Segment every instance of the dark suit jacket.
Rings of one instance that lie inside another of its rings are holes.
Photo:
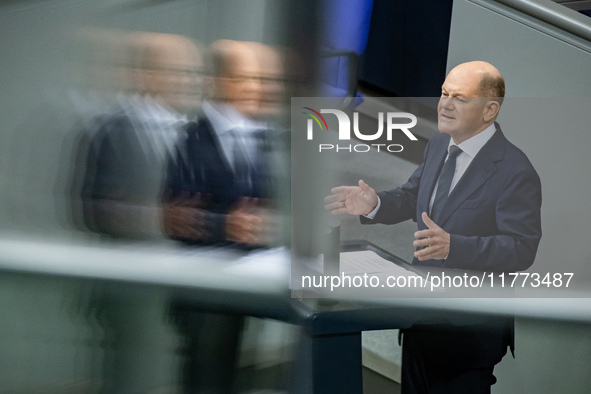
[[[216,242],[225,240],[225,226],[226,216],[229,212],[243,197],[266,198],[270,197],[270,178],[268,168],[264,159],[265,152],[262,146],[257,154],[261,160],[256,173],[252,180],[252,184],[248,187],[238,181],[222,150],[219,140],[210,121],[203,115],[197,123],[190,123],[187,128],[186,142],[179,145],[177,159],[169,168],[166,195],[166,202],[177,201],[181,198],[189,198],[199,193],[203,199],[203,205],[200,206],[206,214],[207,232],[211,235],[207,241]]]
[[[208,243],[223,244],[227,242],[225,229],[227,215],[243,197],[264,198],[269,196],[269,176],[262,160],[251,183],[247,185],[238,179],[223,152],[220,142],[210,121],[203,114],[197,123],[190,123],[186,129],[186,134],[177,147],[177,158],[169,167],[165,204],[182,204],[199,194],[202,198],[199,207],[199,217],[194,226],[205,226],[205,235],[199,239],[189,239],[170,234],[174,238],[190,243],[201,244]],[[182,335],[187,338],[186,360],[184,367],[184,389],[193,392],[231,392],[232,376],[237,358],[243,321],[241,315],[211,314],[199,313],[201,307],[180,299],[172,301],[171,312]],[[262,148],[257,156],[264,156],[265,152]]]
[[[444,262],[437,260],[418,261],[415,257],[412,264],[486,271],[518,271],[526,269],[533,263],[541,235],[541,186],[539,177],[525,154],[506,139],[497,123],[497,131],[478,153],[450,194],[446,204],[432,220],[450,234],[450,254]],[[425,355],[434,363],[461,368],[489,367],[500,361],[509,345],[513,350],[513,318],[497,317],[475,317],[470,320],[454,321],[451,316],[449,321],[438,325],[420,325],[405,331],[405,335],[411,335],[416,351]],[[422,212],[429,212],[429,203],[447,153],[450,136],[442,133],[431,139],[425,148],[424,161],[403,186],[393,190],[378,193],[382,204],[373,221],[361,216],[362,223],[375,223],[392,224],[411,219],[417,222],[419,231],[427,228],[421,218]]]
[[[525,154],[506,139],[497,123],[497,130],[491,139],[483,146],[450,194],[446,204],[432,220],[450,234],[451,239],[449,256],[444,262],[432,260],[420,262],[415,257],[413,264],[487,271],[518,271],[526,269],[533,263],[541,235],[541,186],[539,177]],[[423,163],[402,187],[392,190],[378,193],[381,200],[381,206],[374,219],[361,218],[362,223],[375,223],[392,224],[411,219],[417,222],[419,231],[427,228],[421,218],[422,212],[429,212],[429,203],[447,152],[450,136],[442,133],[430,140],[425,150]]]
[[[146,220],[145,207],[156,208],[160,202],[165,177],[167,160],[159,156],[150,142],[144,129],[122,111],[105,120],[94,136],[88,153],[85,178],[82,192],[85,202],[85,214],[86,221],[94,231],[117,237],[130,238],[143,238],[157,236],[161,233],[159,220]]]

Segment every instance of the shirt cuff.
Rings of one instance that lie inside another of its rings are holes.
[[[369,219],[374,219],[381,205],[381,201],[379,196],[377,196],[378,200],[378,202],[376,208],[372,211],[366,215],[361,215]]]

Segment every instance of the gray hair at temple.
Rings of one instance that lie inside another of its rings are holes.
[[[482,77],[479,84],[478,91],[478,95],[481,97],[490,98],[500,103],[498,105],[502,105],[505,95],[505,83],[504,78],[500,75],[493,75],[487,72],[485,72]]]

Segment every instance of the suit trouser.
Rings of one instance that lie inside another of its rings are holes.
[[[178,304],[173,310],[173,315],[176,321],[177,328],[184,338],[185,344],[183,353],[184,357],[182,376],[183,393],[192,394],[228,394],[232,392],[234,383],[242,331],[244,324],[244,318],[240,315],[235,315],[211,313],[204,313],[194,309],[189,305],[184,305],[179,308]]]
[[[498,327],[492,328],[487,325],[456,326],[452,325],[426,325],[413,327],[403,331],[402,380],[402,394],[427,393],[490,393],[491,386],[496,382],[493,372],[494,367],[506,353],[507,343],[507,329]]]

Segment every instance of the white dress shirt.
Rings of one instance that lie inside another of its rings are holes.
[[[243,145],[245,153],[252,164],[254,161],[253,155],[257,154],[256,143],[253,136],[253,132],[261,129],[259,124],[241,114],[232,105],[223,103],[204,101],[202,105],[203,111],[211,123],[216,134],[220,142],[221,148],[226,159],[232,168],[234,168],[234,147],[236,137],[240,139],[239,143]]]

